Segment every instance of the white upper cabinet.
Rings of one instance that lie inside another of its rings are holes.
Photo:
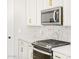
[[[71,26],[71,14],[70,16],[71,12],[70,7],[71,9],[70,4],[70,0],[63,0],[63,25],[66,26]]]
[[[26,15],[27,25],[32,26],[41,26],[41,10],[43,7],[42,3],[43,5],[43,0],[26,0]]]
[[[36,6],[36,0],[26,0],[26,10],[27,12],[26,13],[27,25],[34,25],[35,27],[36,24],[36,20],[37,22],[36,18],[37,14],[36,16],[36,8],[37,4]]]
[[[52,0],[52,8],[55,7],[63,6],[63,0]]]
[[[41,26],[41,10],[43,10],[43,0],[37,0],[37,9],[36,7],[37,11],[37,18],[36,16],[37,20],[37,25],[40,26]]]
[[[48,9],[49,8],[48,5],[48,0],[44,0],[42,1],[43,3],[42,7],[43,6],[42,10],[43,9]]]
[[[41,1],[43,2],[43,7],[44,5],[43,9],[47,9],[59,6],[62,6],[63,4],[63,0],[45,0]]]

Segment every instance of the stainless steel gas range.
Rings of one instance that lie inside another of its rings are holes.
[[[32,44],[34,48],[33,49],[33,59],[53,59],[53,53],[52,48],[63,46],[71,44],[68,42],[61,41],[52,39],[48,39],[46,40],[42,40],[34,42]]]

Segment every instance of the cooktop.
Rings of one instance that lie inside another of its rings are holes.
[[[71,43],[69,42],[61,41],[59,40],[51,39],[48,39],[44,40],[40,40],[32,43],[32,44],[34,47],[35,48],[42,50],[48,51],[53,48],[62,46],[69,45]]]

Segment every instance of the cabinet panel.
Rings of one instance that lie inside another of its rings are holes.
[[[27,13],[26,11],[27,17],[27,25],[36,25],[36,15],[37,17],[36,12],[36,8],[37,4],[36,6],[36,0],[27,0],[26,3],[27,4],[26,7]]]
[[[33,49],[31,45],[28,45],[30,44],[22,40],[19,40],[18,45],[18,58],[21,59],[32,59],[33,57],[32,53],[33,55]]]
[[[52,0],[52,7],[56,7],[63,6],[63,0]]]
[[[48,0],[43,0],[43,9],[48,9],[49,5]]]
[[[18,42],[18,58],[21,59],[28,59],[28,46],[24,41],[20,40]]]
[[[40,26],[41,26],[41,10],[43,10],[43,0],[37,0],[37,25]]]
[[[70,17],[71,12],[70,7],[71,9],[70,4],[70,0],[64,0],[63,3],[63,7],[64,5],[63,10],[63,15],[64,17],[63,18],[64,22],[64,26],[71,26],[71,15]]]
[[[33,59],[33,48],[30,44],[28,47],[29,51],[28,56],[29,54],[28,59]]]
[[[43,2],[43,9],[46,9],[55,7],[59,6],[63,6],[63,0],[45,0],[41,1]]]
[[[66,59],[68,58],[64,55],[56,52],[53,52],[53,58],[56,59]]]

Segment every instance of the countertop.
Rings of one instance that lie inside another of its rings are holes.
[[[55,47],[57,48],[52,48],[53,51],[57,52],[70,57],[71,55],[71,45],[65,45],[67,46]]]

